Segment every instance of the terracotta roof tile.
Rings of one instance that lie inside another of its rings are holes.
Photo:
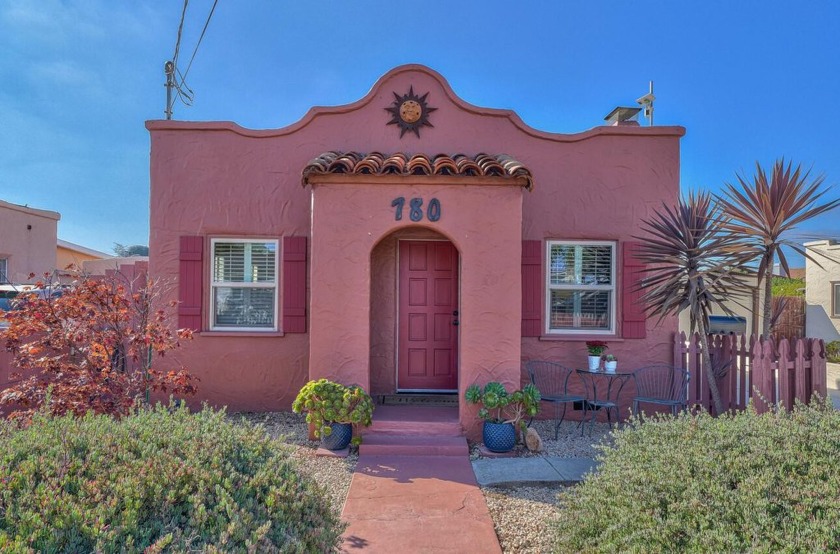
[[[498,176],[505,178],[522,177],[526,179],[528,189],[532,189],[533,181],[530,171],[520,162],[506,154],[490,155],[481,153],[473,157],[462,154],[437,154],[431,157],[421,153],[411,155],[401,152],[388,155],[377,152],[368,153],[328,151],[311,160],[302,170],[302,183],[306,185],[310,176],[330,174],[402,175]]]

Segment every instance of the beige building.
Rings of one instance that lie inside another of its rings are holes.
[[[37,209],[10,203],[0,200],[0,283],[28,283],[38,279],[45,273],[52,272],[56,267],[57,224],[61,214],[56,212]],[[35,274],[34,279],[29,276]]]
[[[92,249],[64,240],[57,239],[57,261],[56,266],[59,270],[63,270],[72,265],[78,268],[82,268],[85,262],[113,258],[109,254]]]
[[[715,307],[710,316],[710,333],[725,334],[732,332],[737,334],[756,335],[760,333],[762,307],[761,302],[762,298],[760,289],[756,286],[757,278],[752,276],[745,285],[746,289],[743,295],[733,296],[725,304],[732,313],[727,314],[719,308]],[[688,310],[684,310],[679,316],[679,329],[687,334],[690,330],[690,319]]]
[[[823,339],[828,342],[840,339],[840,245],[837,240],[823,240],[806,243],[806,247],[818,261],[819,265],[813,261],[806,258],[806,336]]]

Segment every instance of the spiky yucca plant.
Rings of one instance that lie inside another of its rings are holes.
[[[745,277],[739,270],[734,254],[738,249],[736,238],[725,231],[727,221],[708,193],[691,193],[674,207],[665,205],[650,218],[642,221],[642,228],[647,235],[638,237],[642,242],[636,256],[648,265],[648,270],[639,287],[643,292],[642,301],[650,315],[658,315],[660,319],[688,309],[691,321],[691,332],[699,331],[704,365],[715,410],[719,414],[724,412],[716,380],[725,374],[725,368],[712,366],[708,345],[709,316],[713,306],[718,306],[725,314],[733,313],[724,302],[743,295],[745,290]]]
[[[796,243],[789,233],[798,225],[840,205],[840,199],[818,203],[827,190],[819,190],[825,179],[821,175],[810,181],[810,171],[802,172],[800,164],[793,168],[791,162],[786,165],[783,158],[775,162],[769,179],[764,169],[756,161],[756,172],[751,181],[737,174],[739,187],[726,183],[723,195],[717,199],[727,217],[726,230],[741,237],[746,247],[741,254],[741,262],[759,260],[758,275],[764,286],[762,334],[768,338],[772,325],[772,273],[776,256],[785,273],[789,274],[788,263],[781,246],[785,246],[819,265],[818,261],[802,246],[803,236]]]

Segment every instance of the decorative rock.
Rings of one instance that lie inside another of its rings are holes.
[[[320,457],[345,458],[347,458],[349,454],[349,446],[339,450],[329,450],[320,446],[315,453],[315,456]]]
[[[542,440],[535,428],[529,428],[526,433],[525,442],[528,449],[532,452],[541,452],[543,449],[543,444]]]

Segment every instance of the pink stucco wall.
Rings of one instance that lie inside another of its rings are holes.
[[[621,244],[640,232],[639,221],[663,202],[674,202],[679,191],[679,139],[685,132],[681,127],[598,127],[577,135],[547,133],[527,127],[513,112],[475,107],[458,98],[440,75],[422,66],[401,66],[384,75],[364,98],[347,106],[313,109],[296,124],[282,129],[250,130],[225,122],[151,121],[151,210],[150,267],[152,274],[174,279],[178,277],[178,238],[186,235],[221,236],[282,237],[288,235],[310,236],[310,334],[217,336],[203,332],[177,356],[201,378],[201,397],[237,409],[286,409],[306,378],[328,371],[369,384],[368,372],[372,349],[370,320],[371,252],[396,229],[389,200],[398,195],[429,194],[431,185],[404,183],[378,186],[364,183],[300,186],[300,172],[307,162],[326,150],[425,153],[507,153],[525,164],[533,174],[534,190],[526,193],[514,187],[457,187],[442,184],[434,193],[446,198],[446,216],[433,228],[453,241],[461,255],[461,286],[465,325],[505,338],[499,346],[481,354],[479,344],[462,343],[462,368],[519,367],[521,359],[550,358],[578,367],[586,356],[581,335],[568,339],[520,338],[518,315],[520,296],[518,251],[511,247],[501,262],[491,246],[480,249],[484,223],[473,219],[497,203],[515,208],[493,233],[508,236],[511,245],[524,239],[611,239]],[[649,320],[646,340],[606,339],[627,365],[669,359],[668,336],[677,326],[668,319],[660,326]],[[411,87],[419,94],[427,93],[434,128],[423,127],[419,138],[387,124],[394,91],[402,95]],[[347,280],[344,295],[321,276],[336,271],[336,263]],[[355,205],[366,218],[351,225],[341,203]],[[350,296],[353,310],[341,308]],[[338,328],[336,322],[346,315],[347,323]],[[342,305],[329,304],[340,296]],[[497,295],[505,307],[496,306]]]
[[[8,280],[15,284],[33,282],[29,275],[34,272],[39,280],[45,272],[51,272],[56,269],[57,243],[57,223],[60,218],[58,213],[45,210],[39,210],[0,201],[0,258],[8,259]]]
[[[411,221],[394,221],[393,197],[440,199],[443,216],[431,226],[454,243],[460,257],[459,391],[472,383],[498,380],[511,387],[518,386],[520,369],[521,269],[521,242],[518,237],[521,223],[522,188],[516,185],[500,186],[465,185],[456,178],[451,183],[427,185],[421,176],[406,183],[390,179],[374,184],[317,184],[313,186],[312,256],[311,261],[310,374],[313,378],[328,377],[349,383],[358,383],[371,391],[369,363],[371,287],[370,254],[378,241],[394,231],[414,226]],[[474,418],[465,417],[471,407],[461,402],[462,423],[472,424]],[[457,210],[464,205],[471,206],[470,210]]]

